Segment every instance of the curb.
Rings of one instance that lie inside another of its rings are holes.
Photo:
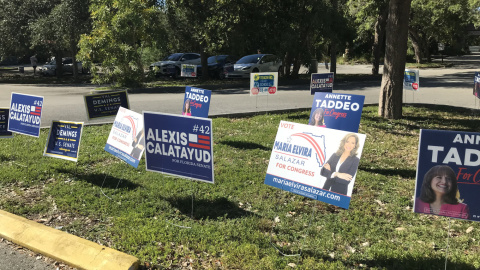
[[[4,211],[0,209],[0,236],[10,241],[51,258],[61,261],[69,265],[81,269],[124,270],[136,270],[139,266],[139,260],[135,257],[118,251],[81,238],[67,233],[12,214]]]

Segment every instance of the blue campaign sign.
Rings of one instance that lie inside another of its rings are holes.
[[[28,95],[15,93],[11,94],[10,114],[7,131],[9,131],[27,135],[37,137],[39,137],[41,121],[41,117],[43,105],[43,97],[39,96]]]
[[[85,95],[84,98],[87,113],[87,117],[89,120],[99,118],[105,117],[116,116],[118,111],[119,107],[129,108],[129,103],[128,98],[127,91],[115,91],[117,92],[97,93],[98,94]]]
[[[9,109],[7,108],[0,108],[0,138],[13,138],[13,133],[8,131],[7,129],[8,127],[9,113]]]
[[[341,130],[354,132],[358,132],[365,96],[360,95],[338,94],[323,92],[316,92],[314,98],[308,125],[320,127],[324,127]]]
[[[303,124],[281,121],[277,133],[273,147],[264,183],[268,185],[310,198],[348,209],[350,202],[359,163],[366,135],[326,128],[318,128]]]
[[[480,74],[479,72],[475,72],[474,86],[473,91],[473,95],[480,99]]]
[[[480,199],[478,195],[480,192],[480,133],[454,131],[428,130],[423,129],[420,134],[419,151],[417,166],[417,170],[415,194],[414,212],[419,213],[431,214],[475,221],[480,221]]]
[[[44,156],[46,156],[58,158],[77,162],[78,158],[81,137],[83,126],[83,122],[79,122],[59,121],[54,120],[52,123],[49,136],[47,142],[44,152]]]
[[[200,118],[150,112],[143,112],[146,136],[146,149],[145,153],[146,159],[146,167],[147,171],[158,172],[175,176],[202,181],[210,183],[214,183],[212,132],[212,123],[211,119]]]
[[[334,77],[334,73],[324,73],[322,74],[318,73],[315,73],[311,74],[311,79],[310,90],[312,95],[313,95],[317,92],[332,92],[333,90]]]
[[[209,90],[203,89],[187,86],[185,91],[185,95],[183,104],[182,115],[199,117],[208,118],[209,109],[211,96],[211,91]]]

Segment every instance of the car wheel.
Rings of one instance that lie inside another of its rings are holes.
[[[222,80],[226,78],[226,76],[225,71],[224,73],[222,69],[221,71],[218,72],[218,77],[221,81]]]
[[[258,73],[259,71],[259,69],[258,68],[254,68],[252,71],[252,73]]]
[[[177,67],[175,67],[175,73],[171,76],[175,79],[180,78],[181,72],[179,68]]]

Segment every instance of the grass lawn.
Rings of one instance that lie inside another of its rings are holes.
[[[195,182],[145,171],[144,159],[138,169],[131,168],[103,150],[112,125],[84,127],[78,164],[49,157],[41,157],[49,131],[43,128],[40,138],[18,135],[13,139],[1,139],[0,160],[2,167],[0,181],[0,208],[138,257],[141,261],[159,269],[444,269],[448,218],[412,213],[419,128],[480,132],[480,119],[470,111],[459,111],[444,107],[404,107],[404,119],[392,121],[377,117],[377,106],[366,106],[364,110],[359,133],[367,135],[349,211],[277,189],[263,184],[269,158],[280,120],[307,124],[309,111],[262,115],[242,118],[213,118],[215,184]],[[451,219],[448,269],[476,269],[480,267],[480,228],[478,223]],[[271,241],[286,254],[296,254],[303,244],[302,257],[284,257],[271,245]],[[171,224],[191,226],[191,229],[183,229]],[[29,167],[16,166],[17,162]]]

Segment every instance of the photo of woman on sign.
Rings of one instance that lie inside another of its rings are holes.
[[[421,188],[420,196],[415,200],[415,212],[420,213],[432,214],[456,218],[469,219],[470,215],[468,206],[460,201],[460,194],[458,190],[456,176],[453,170],[449,166],[443,165],[437,165],[433,167],[425,174]]]
[[[311,119],[310,117],[309,125],[313,126],[322,127],[326,127],[325,123],[324,122],[324,110],[321,108],[317,108],[312,114]]]
[[[183,107],[182,115],[191,116],[191,110],[190,103],[190,99],[186,99],[186,100]]]
[[[347,133],[341,141],[338,150],[329,159],[324,165],[320,173],[323,176],[327,178],[323,187],[323,189],[345,195],[347,195],[348,187],[355,175],[359,164],[359,159],[357,156],[357,150],[360,148],[358,136],[354,133]]]

